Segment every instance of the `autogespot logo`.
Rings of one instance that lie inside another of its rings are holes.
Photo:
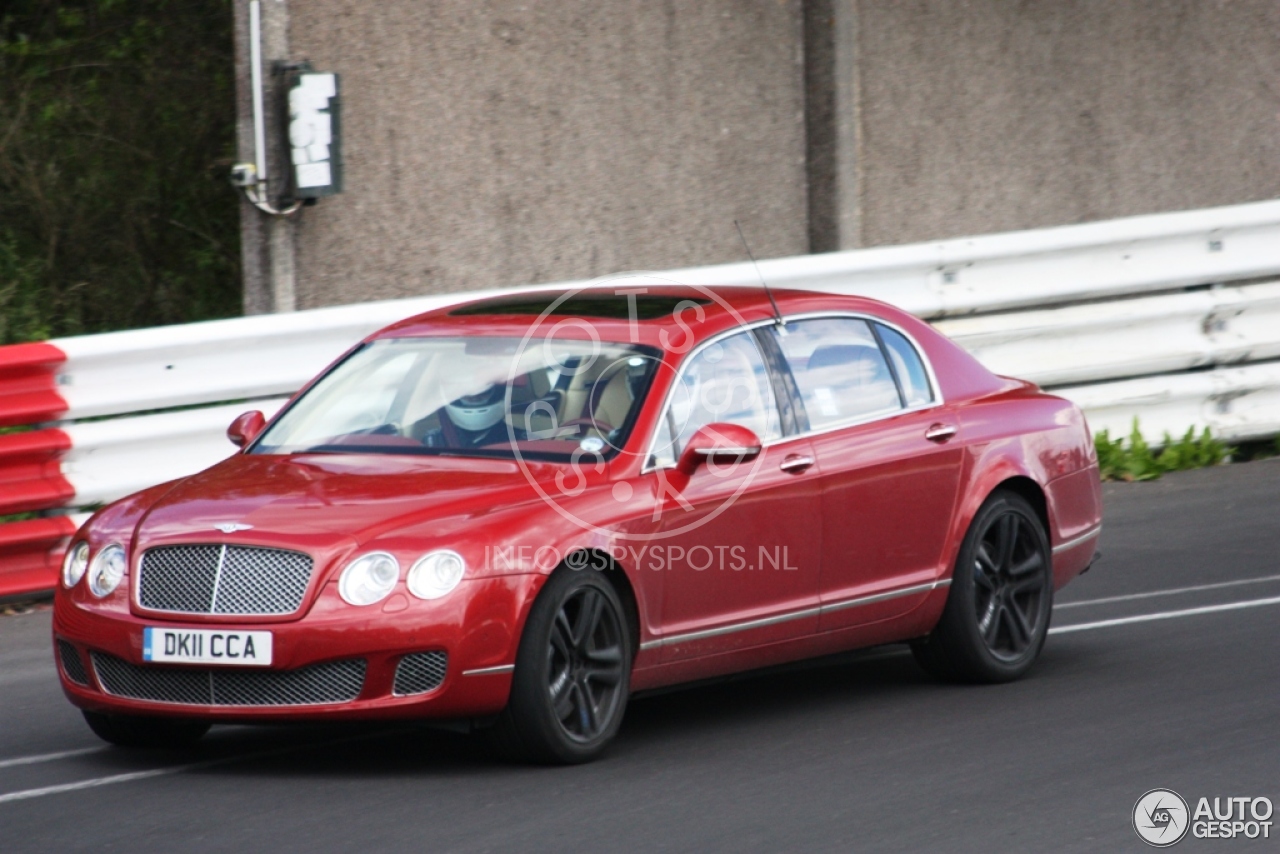
[[[659,403],[669,408],[674,436],[686,440],[696,423],[727,420],[730,412],[745,409],[765,412],[776,404],[763,398],[772,393],[768,386],[754,384],[743,372],[716,371],[720,359],[737,355],[714,343],[698,353],[705,372],[718,374],[715,382],[692,382],[689,371],[672,378],[672,367],[660,357],[632,354],[616,365],[606,353],[609,344],[641,345],[637,299],[653,288],[683,284],[649,273],[628,273],[597,280],[586,287],[567,291],[550,304],[530,326],[512,362],[511,380],[527,370],[528,364],[543,364],[567,377],[609,374],[641,359],[652,363],[651,391],[671,384],[667,401],[648,400],[646,410]],[[605,530],[573,511],[571,502],[586,489],[589,470],[599,473],[605,471],[604,456],[631,453],[613,443],[611,428],[621,426],[599,423],[595,412],[557,413],[552,410],[542,413],[553,418],[564,415],[568,419],[539,432],[559,439],[562,429],[576,429],[582,435],[565,471],[557,472],[552,483],[536,477],[524,455],[512,424],[508,424],[513,452],[525,477],[546,503],[583,530],[623,540],[652,541],[686,534],[719,517],[750,487],[763,461],[763,454],[737,464],[720,464],[710,461],[702,467],[710,477],[722,478],[733,487],[712,507],[700,505],[686,524],[662,523],[663,511],[695,511],[673,479],[672,459],[653,467],[657,493],[652,515],[653,527],[646,532]],[[673,310],[674,328],[659,331],[658,341],[663,351],[685,358],[698,344],[690,323],[704,320],[707,305],[714,302],[745,328],[745,321],[731,305],[709,288],[692,285],[699,298],[682,301]],[[561,304],[586,292],[622,297],[629,301],[628,341],[604,340],[588,317],[557,314]],[[633,498],[632,484],[619,480],[604,498],[625,505]],[[571,365],[555,354],[557,342],[566,342],[574,353]],[[651,450],[646,443],[638,452],[645,455]]]
[[[1132,819],[1134,830],[1143,841],[1155,847],[1166,847],[1174,845],[1186,835],[1189,825],[1188,807],[1186,801],[1176,792],[1166,789],[1153,789],[1142,795],[1134,805]]]

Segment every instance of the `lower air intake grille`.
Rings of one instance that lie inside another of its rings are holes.
[[[402,696],[426,693],[440,686],[444,679],[447,668],[447,654],[440,651],[409,654],[401,658],[396,670],[393,690],[395,695]]]
[[[326,663],[290,671],[259,670],[185,669],[134,665],[110,655],[94,652],[91,656],[94,669],[103,688],[110,694],[147,701],[191,705],[248,706],[285,706],[339,703],[352,701],[360,694],[367,664],[363,658]]]
[[[65,675],[70,681],[83,686],[88,686],[89,680],[78,651],[74,645],[64,640],[58,640],[57,644],[62,670]]]

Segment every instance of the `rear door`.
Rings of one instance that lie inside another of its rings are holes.
[[[964,458],[954,419],[939,399],[935,384],[916,346],[901,331],[864,317],[825,317],[793,321],[773,331],[800,396],[798,409],[821,470],[822,568],[820,577],[821,631],[869,623],[903,614],[922,602],[939,575]]]

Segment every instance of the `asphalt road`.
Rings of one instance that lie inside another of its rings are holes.
[[[615,747],[602,762],[579,768],[512,768],[490,759],[464,735],[410,728],[216,728],[193,752],[132,754],[102,747],[60,693],[48,645],[49,613],[0,617],[0,851],[370,851],[603,850],[1148,851],[1129,825],[1133,804],[1149,788],[1168,787],[1187,797],[1266,796],[1280,806],[1280,460],[1169,475],[1158,482],[1107,486],[1102,562],[1060,594],[1045,655],[1027,680],[1001,687],[959,687],[934,683],[895,647],[635,700]],[[1174,850],[1240,851],[1277,849],[1275,832],[1268,841],[1184,839]]]

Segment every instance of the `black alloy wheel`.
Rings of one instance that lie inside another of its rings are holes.
[[[984,533],[976,550],[973,571],[977,627],[989,652],[1000,661],[1013,662],[1024,657],[1038,638],[1042,601],[1052,592],[1046,590],[1044,570],[1047,562],[1040,548],[1040,538],[1024,515],[1011,511],[996,517]]]
[[[980,508],[961,547],[944,612],[931,636],[911,645],[917,659],[930,673],[946,679],[977,682],[1002,682],[1020,677],[1036,661],[1047,636],[1052,604],[1052,556],[1044,526],[1035,510],[1020,494],[999,490]]]
[[[585,743],[600,737],[612,718],[619,701],[619,686],[622,681],[622,663],[623,649],[620,616],[608,606],[603,592],[587,584],[568,596],[556,613],[547,650],[548,662],[548,691],[556,717],[564,733],[575,742]]]
[[[490,740],[506,757],[562,764],[586,762],[598,756],[619,729],[628,697],[633,645],[624,609],[612,585],[596,569],[564,569],[554,574],[539,595],[528,620],[517,657],[510,702],[489,733]]]

